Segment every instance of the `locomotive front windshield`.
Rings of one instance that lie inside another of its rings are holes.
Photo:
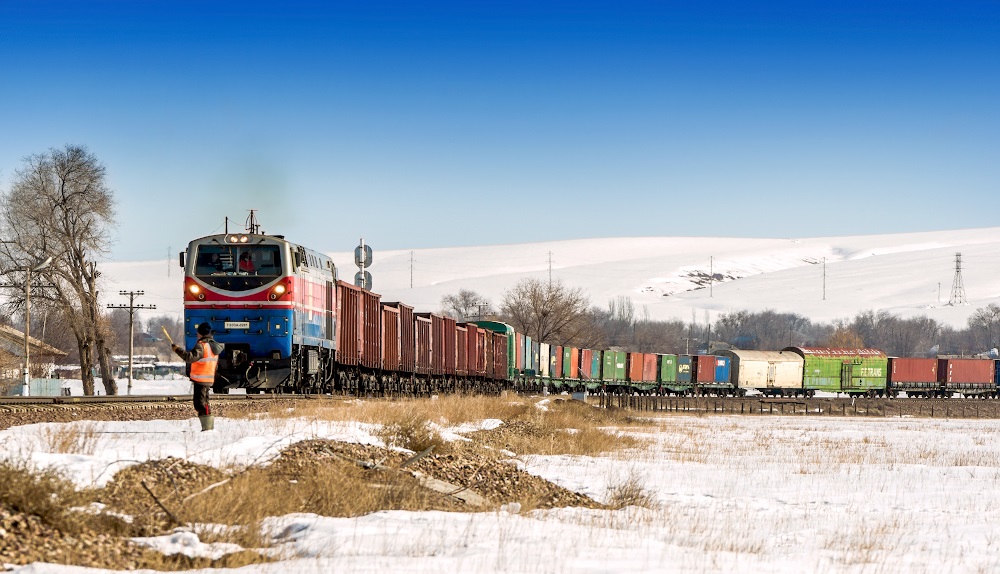
[[[278,245],[225,245],[210,244],[198,246],[193,274],[203,281],[215,287],[233,291],[243,291],[257,288],[269,283],[282,274],[281,255]]]

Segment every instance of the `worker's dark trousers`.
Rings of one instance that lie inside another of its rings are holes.
[[[209,390],[211,389],[211,385],[196,383],[194,385],[193,404],[198,416],[205,416],[210,415],[209,400]]]

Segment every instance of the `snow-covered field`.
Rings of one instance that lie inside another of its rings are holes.
[[[925,315],[945,324],[963,326],[976,308],[1000,302],[1000,229],[996,228],[850,237],[765,239],[754,238],[670,237],[586,239],[541,243],[379,252],[377,236],[369,238],[375,250],[372,268],[374,289],[387,300],[408,302],[423,311],[440,310],[442,296],[464,289],[476,291],[498,306],[504,292],[526,276],[547,280],[551,255],[552,278],[583,289],[593,305],[604,307],[618,296],[631,297],[640,313],[645,309],[653,319],[705,320],[726,311],[771,309],[798,313],[819,322],[852,317],[861,310],[885,310],[903,316]],[[140,262],[110,262],[103,265],[106,293],[142,289],[146,294],[139,302],[158,306],[156,311],[142,313],[181,315],[182,274],[176,259]],[[355,274],[352,246],[340,246],[344,251],[330,252],[329,246],[308,246],[329,253],[338,265],[340,278],[349,281]],[[949,306],[957,251],[962,253],[964,286],[969,305]],[[725,279],[709,288],[696,289],[698,279],[715,273]],[[285,231],[289,240],[296,241],[293,231]]]
[[[615,511],[568,509],[519,513],[515,507],[488,513],[381,512],[352,519],[297,515],[274,518],[265,525],[284,561],[240,568],[240,572],[366,573],[405,572],[465,573],[490,572],[558,573],[642,572],[994,572],[1000,567],[1000,421],[892,419],[872,420],[793,417],[666,416],[655,430],[642,431],[652,440],[652,448],[601,457],[525,456],[518,461],[528,471],[602,501],[613,487],[639,483],[653,501],[652,508],[630,507]],[[81,486],[104,483],[118,468],[151,458],[178,456],[195,462],[217,465],[260,464],[292,441],[320,437],[378,445],[375,429],[363,424],[305,420],[217,420],[215,433],[198,432],[196,419],[183,421],[82,422],[99,440],[90,453],[54,454],[45,447],[52,424],[32,425],[0,431],[0,451],[4,457],[26,459],[39,466],[61,468]],[[199,527],[144,542],[166,551],[217,555],[230,549],[199,542]],[[36,564],[13,570],[20,573],[93,573],[83,568]]]

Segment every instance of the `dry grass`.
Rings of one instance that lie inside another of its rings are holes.
[[[97,425],[91,422],[77,423],[50,427],[43,430],[42,437],[48,452],[53,453],[64,453],[93,454],[96,450],[98,439]]]

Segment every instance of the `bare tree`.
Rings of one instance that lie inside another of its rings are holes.
[[[585,318],[589,302],[580,288],[570,289],[560,281],[549,282],[529,278],[522,280],[504,295],[500,312],[514,328],[537,340],[558,344],[564,344],[578,336],[588,323]]]
[[[1000,305],[994,304],[990,304],[983,308],[978,309],[968,318],[968,326],[975,344],[981,349],[985,350],[1000,347]]]
[[[32,296],[47,299],[59,308],[76,338],[85,394],[94,394],[93,364],[99,365],[106,393],[117,394],[117,388],[110,362],[110,332],[102,309],[99,304],[97,259],[107,253],[110,243],[110,232],[115,220],[113,196],[105,181],[106,171],[97,158],[83,147],[68,145],[61,149],[51,149],[46,153],[29,156],[15,173],[10,190],[0,198],[3,222],[14,243],[5,245],[4,259],[8,269],[26,261],[52,257],[51,265],[38,273],[51,286]]]
[[[486,298],[474,291],[462,289],[456,294],[451,294],[443,296],[441,302],[442,308],[446,314],[460,321],[464,321],[481,320],[495,314],[490,303]]]

